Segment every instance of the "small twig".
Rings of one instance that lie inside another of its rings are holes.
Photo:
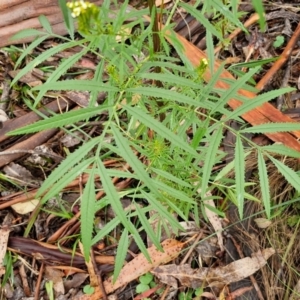
[[[63,160],[64,158],[58,155],[46,152],[44,152],[36,150],[25,150],[18,149],[14,150],[0,152],[0,156],[3,155],[11,155],[23,153],[28,154],[34,155],[32,154],[40,155],[52,158],[55,160],[59,161],[59,162]]]
[[[255,13],[244,23],[244,27],[246,28],[257,22],[259,19],[259,15],[256,13]],[[235,37],[241,32],[242,32],[242,28],[237,28],[227,37],[226,38],[227,40],[231,40]],[[218,45],[214,50],[215,55],[217,53],[223,48],[223,45]]]
[[[101,270],[98,270],[94,255],[94,252],[92,248],[90,251],[90,254],[91,260],[94,270],[94,271],[97,276],[98,285],[102,294],[102,299],[106,300],[108,299],[107,296],[103,283],[102,278],[102,274]]]
[[[170,288],[170,286],[167,286],[162,295],[160,299],[160,300],[164,300],[167,296],[169,292]]]
[[[3,82],[2,94],[0,98],[0,109],[4,111],[5,111],[8,105],[9,101],[10,84],[10,80],[8,79],[7,70],[4,75],[5,79]]]
[[[287,68],[286,68],[284,77],[281,84],[281,88],[287,87],[290,75],[291,67],[291,61],[290,59],[287,65]],[[281,111],[284,99],[284,97],[285,96],[281,95],[277,98],[277,109]]]
[[[203,235],[203,231],[201,229],[201,231],[197,236],[193,244],[190,248],[188,252],[187,252],[185,256],[180,263],[180,265],[182,265],[186,262],[189,257],[191,253],[197,245],[199,240],[200,240]]]
[[[39,272],[39,274],[36,285],[35,289],[35,293],[34,300],[38,300],[40,299],[39,294],[42,278],[44,270],[44,264],[42,261],[41,266]]]
[[[273,65],[260,81],[258,83],[256,86],[256,89],[261,90],[263,90],[266,85],[277,72],[282,68],[282,66],[287,60],[290,56],[295,45],[299,38],[300,34],[300,23],[299,23],[293,35],[288,43],[285,48],[280,57]]]

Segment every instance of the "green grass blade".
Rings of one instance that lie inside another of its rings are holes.
[[[70,169],[82,160],[97,144],[101,143],[102,139],[102,137],[98,137],[100,138],[96,138],[92,139],[86,143],[85,143],[75,151],[66,158],[56,169],[52,171],[48,178],[44,181],[37,194],[37,197],[39,197],[47,190],[66,173],[70,171]]]
[[[46,130],[51,128],[55,128],[62,127],[66,125],[73,124],[79,121],[87,119],[91,117],[104,111],[108,110],[111,106],[102,105],[97,107],[91,108],[85,108],[78,110],[76,110],[57,115],[47,119],[39,121],[33,124],[14,130],[8,133],[8,135],[13,135],[26,134]]]
[[[38,17],[40,24],[41,22],[42,27],[46,30],[47,33],[52,34],[52,29],[51,25],[45,15],[41,15]]]
[[[290,122],[292,123],[269,123],[258,125],[252,127],[246,128],[241,130],[241,132],[246,133],[267,133],[280,132],[284,132],[300,130],[300,124],[298,123]]]
[[[43,36],[49,37],[49,35],[42,31],[41,31],[34,29],[24,29],[12,36],[11,39],[12,40],[22,39],[28,37],[33,37],[42,35]]]
[[[83,246],[84,254],[85,261],[89,261],[90,254],[90,250],[92,245],[92,237],[94,221],[95,201],[96,203],[94,179],[95,180],[94,174],[95,176],[95,171],[94,166],[89,173],[89,177],[84,189],[81,200],[81,205],[80,209],[81,213],[81,238]]]
[[[275,153],[282,155],[291,157],[300,158],[300,152],[293,149],[289,148],[282,144],[278,144],[274,143],[274,144],[261,147],[262,150],[265,151]]]
[[[252,0],[253,7],[254,7],[259,16],[259,22],[260,28],[262,32],[265,32],[266,26],[266,22],[264,10],[264,6],[262,1],[260,0]]]
[[[51,48],[45,51],[40,55],[33,60],[22,69],[13,80],[11,84],[12,87],[21,77],[25,75],[29,72],[35,67],[43,62],[52,56],[66,49],[74,47],[82,44],[86,41],[85,40],[82,40],[78,41],[73,41],[61,44],[53,48]]]
[[[135,107],[131,107],[127,105],[124,105],[124,107],[128,112],[142,123],[156,132],[161,136],[167,140],[169,140],[173,145],[178,147],[182,149],[195,156],[197,156],[198,155],[196,151],[187,143],[181,138],[166,127],[160,122],[159,122],[151,116],[147,114],[139,108]]]
[[[243,217],[244,203],[245,183],[245,166],[244,155],[244,151],[241,139],[239,133],[236,137],[235,154],[235,171],[236,191],[238,208],[240,219],[244,218]]]
[[[220,127],[213,133],[211,137],[209,137],[209,145],[207,150],[207,154],[205,158],[203,169],[202,173],[203,173],[202,177],[201,190],[201,198],[203,199],[205,198],[205,194],[208,187],[208,183],[210,179],[211,174],[213,165],[216,163],[217,151],[223,137],[222,133],[223,129],[222,126],[218,126]]]
[[[113,284],[117,279],[119,274],[124,264],[124,263],[127,253],[129,247],[129,243],[128,230],[125,228],[124,228],[120,239],[118,243],[117,252],[115,260],[114,270],[113,279]]]
[[[178,3],[189,13],[193,16],[205,27],[207,31],[209,31],[214,35],[220,39],[221,41],[223,40],[223,36],[222,35],[208,20],[201,11],[200,11],[189,4],[182,2]]]
[[[138,204],[135,204],[136,209],[139,220],[140,221],[142,225],[144,230],[146,231],[147,235],[151,241],[156,247],[158,250],[163,251],[163,249],[158,238],[158,235],[155,234],[152,227],[141,208],[140,208]]]
[[[136,87],[134,88],[129,88],[125,91],[127,92],[131,92],[134,94],[141,94],[147,96],[161,98],[188,104],[191,105],[198,106],[200,105],[199,101],[195,100],[194,99],[190,97],[172,90],[162,89],[164,88],[150,87]]]
[[[49,190],[42,198],[42,203],[46,203],[49,199],[57,195],[73,180],[87,168],[94,162],[94,157],[87,159],[79,163],[62,176],[59,176],[59,178],[55,178],[58,180],[51,186],[52,187],[48,186]],[[44,183],[45,184],[46,180]],[[40,189],[39,192],[40,194]]]
[[[182,186],[190,188],[192,188],[191,184],[187,183],[186,181],[182,180],[179,178],[171,174],[170,173],[160,169],[155,168],[151,168],[151,172],[152,171],[158,175],[163,177]]]
[[[240,68],[238,69],[245,68],[251,68],[259,66],[263,66],[264,65],[275,61],[278,60],[279,57],[274,57],[270,58],[258,60],[255,60],[251,61],[251,60],[247,62],[237,63],[232,65],[227,69],[230,70],[234,70]]]
[[[108,235],[120,224],[120,220],[116,217],[115,218],[111,220],[107,223],[105,225],[94,237],[91,244],[93,245],[95,244]]]
[[[286,93],[288,93],[294,90],[293,88],[281,88],[281,89],[269,92],[259,95],[253,99],[249,99],[236,109],[229,115],[224,119],[224,122],[228,120],[233,119],[238,116],[240,116],[248,111],[249,111],[259,106],[268,101]],[[241,132],[245,132],[247,131],[241,130]]]
[[[86,47],[81,51],[73,55],[72,55],[65,60],[53,71],[51,75],[45,83],[45,84],[49,83],[54,82],[60,78],[63,74],[67,72],[67,70],[71,68],[81,57],[87,53],[90,48],[91,47]],[[47,91],[46,89],[42,89],[39,93],[35,99],[34,105],[35,107],[38,103],[40,101]]]
[[[45,40],[47,39],[48,35],[44,35],[36,39],[28,46],[26,48],[22,53],[18,59],[15,65],[15,69],[17,69],[24,58],[28,56],[32,51],[34,49]]]
[[[300,191],[300,179],[298,174],[293,170],[287,166],[283,163],[274,158],[270,155],[267,155],[277,168],[278,170],[293,187],[298,191]]]
[[[223,91],[221,94],[222,96],[220,100],[215,106],[211,113],[212,114],[219,111],[230,99],[235,97],[238,90],[242,88],[248,81],[259,69],[259,67],[257,67],[250,70],[243,76],[233,82],[228,89],[224,90]]]
[[[271,217],[271,204],[270,191],[269,187],[270,187],[268,178],[268,174],[264,158],[260,150],[257,152],[258,158],[258,167],[260,184],[262,196],[262,199],[267,217],[269,220]]]
[[[100,159],[97,159],[98,170],[103,188],[107,196],[110,200],[110,203],[113,209],[120,221],[123,225],[129,232],[133,232],[133,227],[131,222],[129,221],[120,201],[120,197],[115,187],[112,182],[110,177],[107,175],[107,171],[103,163]]]
[[[144,165],[135,155],[130,147],[128,140],[124,138],[117,128],[114,126],[111,127],[117,145],[122,154],[122,156],[125,160],[131,167],[142,182],[150,188],[153,193],[160,197],[160,194],[155,184],[148,174],[145,170],[145,166]]]
[[[31,90],[39,90],[43,92],[47,92],[49,90],[70,90],[83,91],[112,92],[118,92],[119,90],[118,88],[110,85],[88,80],[64,80],[66,81],[51,83],[46,83],[40,86],[36,86]]]

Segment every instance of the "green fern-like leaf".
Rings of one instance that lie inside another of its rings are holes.
[[[42,194],[42,188],[47,189],[49,189],[43,197],[41,203],[44,204],[51,198],[57,195],[71,182],[94,162],[94,158],[92,156],[91,158],[83,160],[83,161],[77,164],[65,174],[63,175],[59,174],[59,177],[56,177],[56,182],[51,186],[47,185],[47,180],[44,182],[41,188],[38,192],[38,196]],[[78,159],[73,156],[72,157],[77,160]],[[74,165],[74,162],[72,162],[72,165]],[[57,169],[61,170],[61,167]],[[67,172],[64,169],[63,172]],[[67,167],[70,168],[70,166]]]
[[[249,99],[236,109],[226,118],[225,119],[226,121],[232,119],[233,119],[238,116],[242,115],[251,110],[257,107],[262,105],[264,103],[270,101],[270,100],[275,98],[286,93],[288,93],[294,90],[293,88],[281,88],[281,89],[269,92],[259,95],[253,99]],[[242,132],[247,132],[245,129],[240,131]],[[257,125],[260,126],[262,125]]]
[[[241,139],[239,133],[236,137],[235,152],[235,171],[236,191],[238,208],[240,219],[244,218],[243,217],[244,203],[245,183],[245,166],[244,155],[244,151]]]
[[[211,113],[218,112],[220,108],[226,104],[231,98],[235,98],[238,90],[242,88],[248,81],[259,69],[259,67],[257,67],[252,69],[238,80],[235,80],[234,83],[232,83],[228,89],[223,91],[224,92],[220,93],[222,96],[220,100],[215,106]]]
[[[210,179],[213,165],[216,163],[217,151],[223,137],[222,132],[223,129],[221,125],[212,135],[209,139],[209,145],[207,149],[207,153],[205,159],[203,168],[202,173],[201,195],[202,199],[206,198],[205,197],[205,194],[208,188],[208,183]]]
[[[118,88],[110,85],[92,81],[88,80],[64,80],[66,81],[51,83],[53,82],[43,84],[42,86],[38,86],[32,89],[33,90],[39,90],[45,93],[46,92],[50,90],[67,90],[86,91],[84,90],[90,91],[94,91],[98,92],[102,91],[107,92],[118,92],[119,90]]]
[[[259,178],[262,196],[262,199],[267,217],[267,218],[271,219],[271,202],[269,184],[267,169],[264,158],[261,152],[259,150],[258,152],[258,164]]]
[[[290,168],[280,161],[269,155],[267,155],[268,157],[274,164],[277,168],[278,170],[293,187],[298,191],[300,191],[300,186],[299,181],[300,183],[300,178],[298,174]]]
[[[116,256],[114,269],[113,282],[115,282],[116,281],[121,270],[124,264],[124,263],[127,253],[129,245],[128,229],[124,228],[120,239],[118,243],[117,253]]]
[[[28,46],[24,50],[18,59],[15,65],[15,68],[18,68],[25,57],[27,57],[33,50],[34,49],[39,45],[50,36],[44,34],[44,35],[36,39]]]
[[[145,213],[149,213],[149,209],[148,208],[144,209],[141,209],[138,204],[135,205],[136,209],[138,218],[142,225],[144,230],[146,231],[147,235],[151,241],[155,245],[158,250],[163,251],[163,249],[161,246],[160,241],[158,238],[158,236],[154,231],[151,224],[150,225],[149,220],[145,215]]]
[[[290,157],[299,158],[300,158],[300,152],[293,149],[289,148],[282,144],[280,144],[274,143],[274,144],[261,147],[262,150],[265,151],[282,155]]]
[[[180,2],[180,6],[182,6],[185,10],[196,18],[206,29],[206,30],[210,32],[215,36],[221,40],[223,40],[223,36],[222,35],[208,20],[204,15],[204,14],[194,7],[184,2]]]
[[[300,124],[298,123],[267,123],[265,124],[257,125],[252,127],[246,128],[242,130],[241,131],[245,133],[267,133],[282,132],[295,131],[300,130]]]
[[[98,107],[90,108],[85,108],[78,110],[72,111],[54,116],[45,120],[42,120],[30,125],[14,130],[8,133],[9,135],[13,135],[26,134],[45,130],[53,128],[57,128],[62,127],[66,125],[73,124],[79,121],[87,119],[91,117],[104,111],[107,111],[110,106],[103,105]]]
[[[101,136],[100,138],[96,138],[92,139],[83,145],[74,152],[67,157],[55,170],[53,170],[49,176],[44,182],[40,188],[38,192],[37,197],[39,197],[47,191],[55,182],[59,181],[62,176],[70,171],[73,172],[73,166],[74,166],[80,162],[88,153],[90,151],[98,144],[101,143],[102,140]]]
[[[195,156],[197,156],[198,155],[196,151],[188,144],[169,129],[152,117],[140,109],[136,107],[131,107],[127,105],[124,105],[124,108],[133,116],[148,127],[152,129],[156,132],[162,137],[170,141],[173,145],[177,146],[182,149]]]
[[[95,177],[94,178],[95,172],[94,166],[89,173],[89,177],[84,189],[81,199],[81,238],[83,246],[85,260],[89,262],[90,251],[92,244],[92,236],[94,220],[93,215],[94,215],[96,198],[95,195],[95,187],[94,183]]]
[[[47,33],[52,34],[52,28],[50,23],[47,18],[43,15],[40,15],[39,18],[39,20],[41,24],[46,31]]]
[[[84,39],[79,41],[72,41],[65,43],[59,45],[53,48],[51,48],[45,51],[40,55],[33,60],[22,69],[13,80],[11,84],[12,85],[13,85],[23,76],[28,73],[34,68],[51,57],[60,52],[66,49],[74,47],[80,45],[84,43]]]
[[[15,34],[11,39],[12,40],[22,39],[24,38],[31,37],[40,36],[42,35],[44,39],[50,36],[44,32],[34,29],[25,29]]]
[[[81,51],[69,57],[59,65],[59,67],[54,71],[52,73],[48,80],[47,79],[46,84],[49,83],[54,82],[60,78],[63,74],[67,72],[67,70],[73,66],[83,55],[87,53],[90,48],[89,46],[88,46]],[[35,99],[34,107],[35,106],[36,106],[45,94],[47,91],[46,89],[42,89],[39,93]]]
[[[98,170],[104,190],[107,196],[110,200],[111,205],[118,218],[122,224],[133,236],[139,248],[145,256],[150,260],[150,257],[144,244],[137,230],[130,220],[128,219],[125,211],[124,211],[120,201],[120,197],[116,190],[116,189],[111,180],[107,174],[105,167],[100,159],[97,159]]]
[[[116,217],[114,218],[105,224],[105,226],[96,234],[92,240],[92,245],[96,244],[96,243],[111,233],[120,223],[120,221],[118,217]],[[101,201],[102,202],[103,198]]]
[[[66,5],[66,1],[62,0],[59,0],[59,5],[62,12],[63,17],[65,25],[72,40],[74,40],[74,22],[72,17],[70,11]]]

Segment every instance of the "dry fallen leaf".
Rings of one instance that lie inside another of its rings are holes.
[[[72,132],[72,134],[67,134],[60,139],[61,142],[64,146],[68,148],[77,145],[82,142],[83,137],[84,139],[84,134],[78,131],[74,131],[76,132]]]
[[[11,208],[16,212],[19,214],[24,215],[28,213],[33,211],[37,206],[39,204],[39,200],[35,199],[24,202],[21,202],[11,205]]]
[[[12,179],[18,182],[20,185],[25,186],[29,185],[32,186],[37,186],[37,188],[40,184],[40,181],[35,179],[29,170],[28,170],[24,167],[16,163],[12,162],[11,162],[3,168],[4,173],[10,178],[8,179]]]
[[[34,69],[30,71],[19,79],[20,82],[25,83],[32,87],[37,86],[42,84],[42,82],[40,79],[41,77],[42,79],[44,75],[43,71],[34,68]],[[21,70],[13,70],[8,72],[9,74],[12,78],[15,78],[16,76]]]
[[[159,6],[164,5],[170,2],[172,0],[156,0],[155,3],[156,6]]]
[[[150,263],[141,252],[139,255],[138,255],[131,261],[124,266],[119,275],[117,281],[113,285],[113,277],[108,278],[104,283],[104,287],[107,294],[111,293],[120,287],[121,287],[136,279],[140,276],[150,271],[154,268],[158,266],[166,263],[174,259],[179,255],[181,250],[185,244],[173,239],[168,239],[161,243],[164,252],[158,251],[154,245],[147,249],[152,262]],[[87,295],[79,297],[82,300],[97,300],[101,298],[102,294],[98,286],[93,295]]]
[[[88,276],[88,274],[82,273],[77,273],[72,276],[70,276],[64,281],[64,285],[66,292],[73,288],[77,288],[81,286]]]
[[[252,257],[247,257],[233,262],[223,267],[211,268],[206,268],[192,269],[189,264],[179,265],[171,264],[173,265],[159,266],[150,272],[156,276],[164,283],[173,286],[174,280],[175,279],[179,280],[182,285],[195,289],[201,287],[227,285],[231,283],[236,282],[248,277],[253,274],[265,265],[268,258],[276,252],[273,248],[268,248],[252,254]]]
[[[223,229],[221,221],[218,215],[205,205],[205,212],[216,233],[218,240],[218,244],[219,246],[221,251],[224,251],[223,237],[222,234]],[[211,207],[216,208],[215,205],[214,201],[211,199],[207,200],[205,200],[205,204],[207,204]]]
[[[214,201],[211,199],[209,199],[204,201],[205,212],[208,219],[212,225],[216,233],[218,241],[218,245],[219,245],[221,251],[224,251],[223,237],[222,234],[223,229],[221,221],[218,215],[209,208],[210,207],[216,209],[216,207]],[[206,194],[207,198],[213,196],[209,193]],[[201,189],[198,189],[197,191],[200,195],[201,193]],[[198,184],[195,181],[194,185]],[[209,207],[207,207],[208,204]]]
[[[269,227],[272,223],[273,222],[265,218],[258,218],[254,219],[254,221],[259,228],[264,229],[268,227]]]
[[[1,277],[4,273],[5,275],[5,266],[3,265],[4,259],[4,257],[6,253],[7,249],[7,245],[9,236],[9,232],[10,232],[9,228],[7,225],[3,225],[1,229],[0,230],[0,275]]]
[[[62,277],[64,276],[64,273],[57,269],[55,269],[49,266],[46,266],[45,269],[45,275],[48,280],[53,282],[53,288],[55,292],[56,297],[58,297],[60,295],[64,295],[65,293],[65,291]]]

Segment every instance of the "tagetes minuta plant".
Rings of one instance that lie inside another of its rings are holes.
[[[71,16],[78,19],[78,31],[84,34],[101,34],[105,33],[106,29],[102,26],[99,16],[100,10],[100,8],[94,4],[87,1],[80,0],[80,1],[67,2],[67,7],[70,8],[71,12]]]

